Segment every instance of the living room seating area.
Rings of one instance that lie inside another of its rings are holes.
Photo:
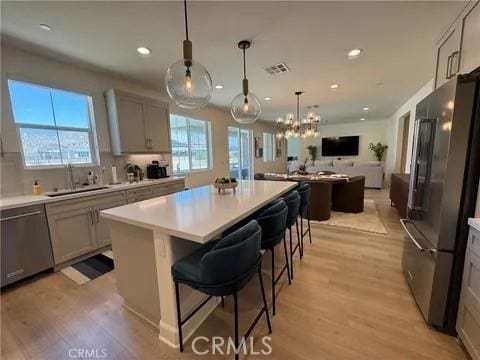
[[[311,161],[307,162],[305,171],[310,174],[316,174],[320,172],[330,172],[347,175],[350,177],[361,176],[365,177],[365,188],[370,188],[381,189],[383,184],[384,174],[384,165],[379,161],[367,161],[345,160],[319,160],[312,163]],[[291,161],[288,165],[289,172],[298,171],[300,166],[303,165],[298,161]]]

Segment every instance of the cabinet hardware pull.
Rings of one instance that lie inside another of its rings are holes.
[[[459,53],[459,51],[454,51],[453,53],[452,51],[451,57],[449,73],[449,78],[451,78],[457,74],[458,65],[458,63],[455,65],[457,65],[455,68],[454,65],[454,60],[458,57]]]
[[[450,79],[450,70],[452,55],[449,55],[447,59],[446,74],[445,78],[448,79]]]
[[[100,210],[99,209],[95,209],[96,221],[96,223],[99,223],[100,219],[99,214]]]
[[[41,211],[37,211],[35,212],[27,213],[13,216],[0,219],[0,221],[4,221],[16,219],[25,217],[37,215],[41,214]]]
[[[92,209],[89,213],[91,221],[91,225],[94,225],[94,216],[93,211]]]

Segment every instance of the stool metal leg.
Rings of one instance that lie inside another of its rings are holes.
[[[307,209],[307,218],[308,226],[309,240],[311,244],[312,242],[311,232],[310,219],[310,213],[308,207]]]
[[[284,232],[283,241],[284,249],[286,265],[287,267],[287,271],[288,281],[289,285],[291,285],[291,281],[290,268],[288,257],[287,247],[285,234]]]
[[[289,230],[289,234],[290,252],[290,265],[291,271],[290,269],[291,277],[292,281],[294,277],[293,260],[293,249],[292,236],[292,232],[291,227],[287,230]]]
[[[300,259],[302,259],[303,255],[303,250],[301,244],[301,238],[299,234],[298,217],[296,219],[295,227],[296,225],[296,230],[298,245],[299,249]]]
[[[177,318],[178,328],[179,340],[180,352],[183,352],[183,338],[182,329],[181,310],[180,305],[179,290],[179,286],[178,282],[175,282],[176,305],[177,311]]]
[[[224,296],[221,296],[221,301],[222,307],[226,307],[225,306]]]
[[[238,349],[239,345],[238,332],[238,299],[236,291],[233,295],[234,299],[234,332],[235,352],[235,357],[234,355],[235,360],[239,359]]]
[[[303,241],[304,236],[303,227],[303,223],[304,223],[302,215],[300,215],[300,235],[301,233],[300,242],[300,250],[301,248],[300,254],[300,258],[303,258],[303,250],[304,246]]]
[[[271,249],[272,257],[271,268],[272,276],[271,280],[272,300],[272,313],[274,317],[276,312],[275,299],[275,259],[274,248]]]
[[[272,333],[272,329],[269,315],[267,302],[266,299],[264,288],[262,275],[261,271],[261,267],[260,266],[258,271],[259,279],[262,295],[264,307],[264,311],[266,316],[269,332],[270,334]]]

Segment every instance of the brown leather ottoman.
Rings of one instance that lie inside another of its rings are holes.
[[[310,202],[309,209],[310,219],[319,221],[326,220],[330,218],[332,198],[332,184],[328,182],[316,181],[303,181],[311,185],[311,189]]]

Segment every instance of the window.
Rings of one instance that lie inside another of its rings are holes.
[[[274,138],[273,134],[267,133],[263,133],[263,158],[264,162],[274,161],[274,155],[275,151],[274,146]]]
[[[210,123],[208,122],[171,114],[170,119],[172,155],[173,170],[174,174],[185,173],[193,171],[203,170],[211,168],[210,128]]]
[[[26,168],[58,167],[68,164],[78,164],[93,165],[98,163],[98,152],[94,133],[92,104],[90,96],[40,86],[12,80],[8,80],[8,85],[14,121],[20,138],[24,164]]]

